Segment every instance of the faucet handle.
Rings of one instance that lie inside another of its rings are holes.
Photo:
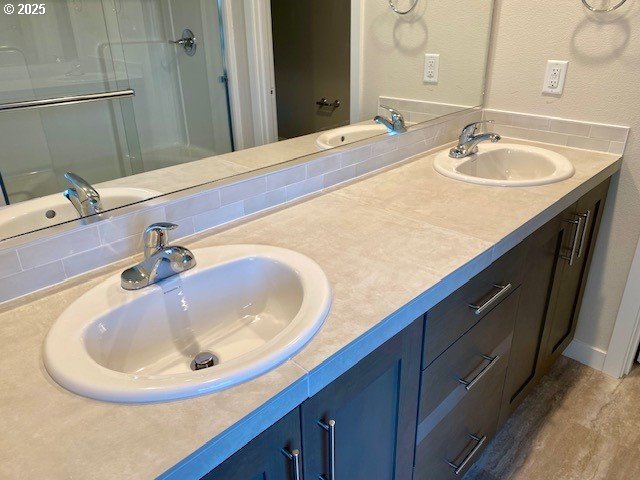
[[[397,119],[405,121],[403,116],[399,111],[392,107],[385,105],[379,104],[380,108],[382,108],[386,110],[391,114],[392,118],[395,121]]]
[[[149,257],[165,247],[168,243],[168,231],[178,228],[177,224],[162,222],[156,223],[149,226],[145,229],[143,237],[145,258],[149,258]]]
[[[474,122],[466,126],[462,129],[461,139],[464,138],[468,138],[472,136],[476,133],[479,126],[483,124],[491,123],[495,123],[495,121],[493,120],[484,120],[482,121]]]

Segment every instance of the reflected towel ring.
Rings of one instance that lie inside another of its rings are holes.
[[[587,0],[582,0],[582,2],[590,11],[598,13],[606,13],[611,12],[616,10],[626,3],[627,0],[622,0],[617,4],[608,8],[604,9],[598,9],[590,5]]]
[[[401,15],[405,15],[413,11],[419,2],[419,0],[414,0],[413,4],[408,10],[404,11],[400,11],[396,6],[394,3],[394,0],[389,0],[389,4],[392,10],[396,13]],[[587,0],[582,0],[585,1]],[[623,4],[625,0],[624,0]]]

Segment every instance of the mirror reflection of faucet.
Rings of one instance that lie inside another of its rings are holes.
[[[388,129],[389,133],[403,133],[407,131],[406,125],[404,117],[400,112],[393,108],[385,105],[380,105],[381,108],[388,110],[390,114],[390,118],[388,118],[378,115],[374,118],[374,121],[379,124],[384,125]]]
[[[81,177],[68,171],[64,176],[67,181],[73,186],[65,190],[63,194],[74,206],[81,218],[101,213],[103,212],[103,208],[100,196],[96,190],[85,180]]]

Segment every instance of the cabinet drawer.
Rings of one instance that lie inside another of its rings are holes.
[[[418,445],[416,449],[414,480],[447,480],[460,479],[478,458],[495,434],[501,400],[501,393],[506,371],[506,361],[500,368],[487,373],[485,382],[466,396],[438,423],[429,427],[430,419],[420,424],[418,431]]]
[[[449,401],[457,402],[475,390],[480,388],[491,371],[503,369],[508,361],[520,290],[517,289],[472,329],[429,366],[422,374],[421,393],[419,412],[419,421],[423,420],[439,406],[451,393],[456,392]]]
[[[520,244],[433,308],[428,312],[425,327],[423,369],[429,365],[458,339],[468,331],[522,283],[522,267],[525,250],[524,244]]]

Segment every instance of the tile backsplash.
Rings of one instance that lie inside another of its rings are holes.
[[[159,205],[152,200],[149,206],[90,225],[81,226],[44,239],[0,249],[0,303],[4,302],[65,281],[71,278],[125,259],[142,252],[142,231],[151,223],[166,221],[178,224],[179,230],[171,232],[171,242],[179,242],[184,238],[298,199],[381,169],[455,140],[464,124],[482,119],[482,110],[473,110],[440,119],[436,122],[413,127],[409,132],[401,135],[376,138],[347,147],[312,156],[295,165],[221,186],[211,185],[208,189],[167,201]]]
[[[494,120],[495,124],[484,128],[500,134],[504,136],[576,148],[623,155],[630,129],[622,126],[599,124],[552,117],[489,109],[485,109],[482,116],[486,120]]]
[[[379,97],[379,114],[388,116],[388,112],[380,106],[385,105],[396,109],[402,113],[408,122],[419,123],[429,121],[444,115],[448,115],[473,108],[472,106],[465,106],[411,99],[384,96]]]
[[[48,238],[0,248],[0,304],[138,254],[142,251],[142,230],[151,223],[169,221],[179,225],[179,230],[172,232],[172,241],[180,241],[184,238],[287,203],[392,165],[429,150],[456,140],[463,125],[483,119],[496,120],[489,128],[504,136],[617,154],[623,154],[629,132],[629,128],[511,112],[477,109],[450,115],[435,121],[412,127],[410,131],[401,135],[376,138],[302,159],[295,165],[273,171],[259,172],[254,177],[222,185],[212,183],[209,188],[170,199],[161,204],[151,201],[148,206],[94,224],[63,231]],[[394,106],[405,112],[410,108],[427,111],[430,102],[404,103],[413,101],[380,97],[384,101],[399,101]]]

